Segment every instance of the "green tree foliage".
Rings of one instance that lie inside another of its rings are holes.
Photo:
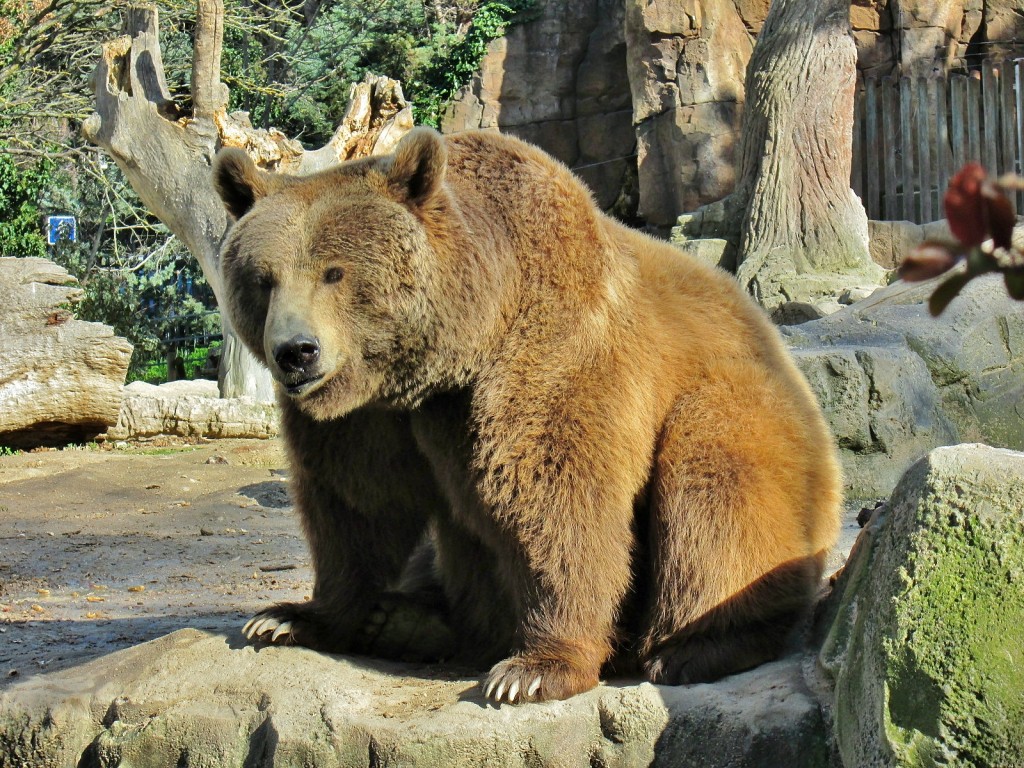
[[[43,160],[21,168],[11,154],[5,152],[6,147],[0,143],[0,255],[46,257],[47,245],[41,226],[42,214],[39,206],[42,194],[48,187],[53,174],[52,163]]]

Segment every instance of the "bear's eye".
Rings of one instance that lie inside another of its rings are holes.
[[[330,267],[324,274],[324,283],[333,284],[340,282],[344,276],[344,270],[340,267]]]
[[[274,279],[271,274],[264,272],[256,273],[255,281],[256,285],[263,291],[270,291],[274,286]]]

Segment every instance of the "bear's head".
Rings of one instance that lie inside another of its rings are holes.
[[[435,221],[444,221],[446,152],[443,137],[430,129],[416,129],[401,140],[393,156],[358,159],[309,176],[287,176],[260,171],[244,151],[224,148],[214,161],[214,183],[231,216],[237,219],[220,252],[224,291],[232,323],[245,344],[268,367],[283,393],[302,410],[317,419],[335,418],[368,403],[409,407],[445,377],[437,351],[443,327],[443,288],[438,283]]]

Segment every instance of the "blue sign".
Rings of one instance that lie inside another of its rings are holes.
[[[75,216],[57,215],[57,216],[47,216],[47,240],[48,244],[53,245],[62,240],[67,240],[71,242],[76,242],[77,238],[77,224]]]

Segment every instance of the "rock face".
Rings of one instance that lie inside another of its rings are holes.
[[[854,37],[857,43],[862,71],[888,75],[898,67],[903,75],[928,75],[934,70],[947,68],[953,60],[977,53],[1001,55],[1015,51],[1019,55],[1020,47],[1003,41],[1019,40],[1023,28],[1015,0],[906,0],[886,2],[878,0],[857,0],[851,7],[851,22]]]
[[[142,382],[133,382],[124,388],[124,398],[116,424],[107,431],[106,438],[115,440],[160,435],[217,438],[271,437],[277,434],[279,417],[275,405],[270,402],[260,402],[248,396],[220,399],[216,381],[178,381],[156,386]]]
[[[887,269],[896,269],[911,250],[925,240],[947,240],[954,239],[945,220],[920,225],[905,221],[869,221],[870,256],[875,263]]]
[[[636,128],[640,197],[638,214],[650,224],[670,227],[678,215],[726,196],[735,184],[734,154],[738,142],[745,73],[753,48],[753,31],[761,28],[769,3],[758,0],[743,3],[678,0],[650,3],[645,0],[626,0],[627,63],[633,103],[633,121]]]
[[[78,766],[84,768],[113,765],[290,766],[564,766],[719,766],[823,768],[828,755],[819,707],[802,682],[799,659],[785,659],[716,684],[674,688],[632,683],[605,685],[567,701],[495,708],[484,703],[476,680],[451,676],[451,670],[395,665],[365,659],[328,656],[297,647],[256,649],[234,637],[184,630],[63,672],[26,679],[0,694],[0,766]]]
[[[47,260],[35,258],[0,258],[0,445],[22,448],[89,440],[117,421],[122,389],[133,346],[107,326],[75,319],[68,307],[80,301],[84,294],[66,270]]]
[[[923,303],[934,288],[934,282],[912,285],[898,283],[827,318],[783,329],[797,360],[820,400],[841,450],[848,496],[855,498],[886,496],[907,467],[934,447],[967,441],[980,441],[1024,450],[1024,316],[1018,303],[1008,298],[998,276],[973,281],[939,318],[932,318]]]
[[[541,2],[539,19],[512,28],[507,36],[491,41],[479,74],[457,97],[441,123],[445,134],[472,129],[498,129],[537,144],[570,167],[591,187],[602,209],[614,205],[635,166],[629,83],[627,79],[622,0],[570,0],[569,2]]]
[[[888,504],[877,512],[855,548],[837,586],[837,615],[821,654],[821,663],[835,684],[831,704],[836,740],[845,767],[942,765],[1019,768],[1024,737],[1024,559],[1024,454],[981,446],[961,445],[934,450],[904,476]]]

